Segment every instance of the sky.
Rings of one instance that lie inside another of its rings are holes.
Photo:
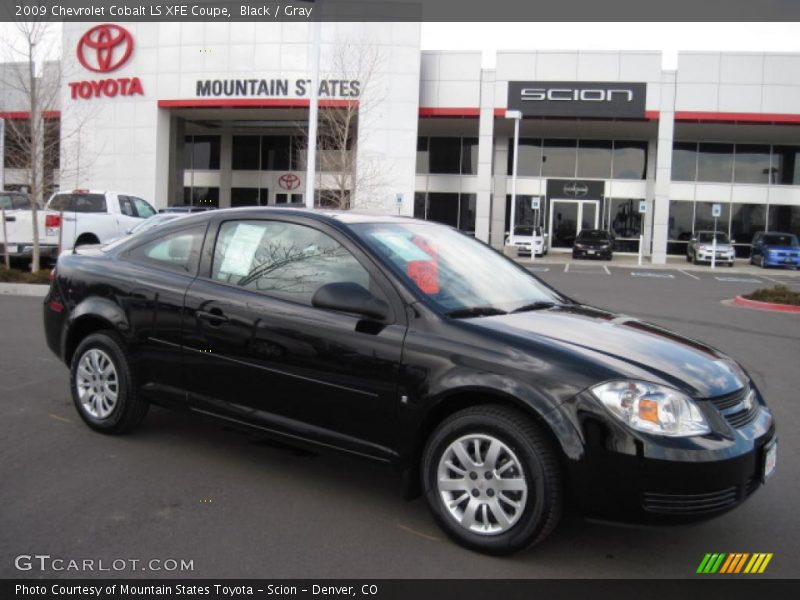
[[[681,50],[800,52],[800,23],[605,23],[589,22],[543,23],[422,23],[422,50],[483,50],[483,68],[493,68],[495,64],[495,51],[502,50],[652,50],[663,51],[663,68],[672,69],[677,68],[677,52]]]
[[[421,44],[423,50],[479,50],[483,52],[483,66],[488,69],[495,66],[495,51],[500,50],[654,50],[663,52],[664,68],[673,69],[677,67],[677,50],[800,52],[800,23],[605,23],[588,22],[542,23],[422,23],[421,28]],[[15,35],[14,24],[0,22],[0,39],[8,39]],[[59,46],[55,44],[50,57],[57,55]],[[58,24],[54,33],[58,39]]]

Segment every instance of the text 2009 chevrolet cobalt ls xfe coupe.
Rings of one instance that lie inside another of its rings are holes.
[[[565,505],[594,514],[626,519],[684,520],[718,514],[742,503],[774,469],[776,450],[773,417],[752,380],[733,360],[707,346],[642,321],[579,304],[547,286],[518,265],[483,244],[445,226],[410,219],[272,209],[231,209],[184,217],[142,235],[60,257],[43,311],[48,346],[71,367],[71,392],[78,412],[90,427],[105,433],[124,433],[140,423],[150,402],[184,409],[303,442],[341,450],[396,465],[403,473],[408,493],[423,492],[437,522],[456,542],[492,554],[506,554],[542,540],[556,525]]]

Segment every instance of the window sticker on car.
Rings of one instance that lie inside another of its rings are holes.
[[[252,266],[255,254],[261,242],[264,231],[264,227],[239,223],[230,237],[224,252],[224,258],[219,271],[219,277],[224,279],[231,275],[243,277],[249,274]]]
[[[423,251],[421,248],[405,236],[392,233],[377,231],[372,236],[391,250],[403,260],[408,262],[415,261],[431,261],[431,256]]]

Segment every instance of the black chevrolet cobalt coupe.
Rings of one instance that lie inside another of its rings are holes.
[[[406,494],[423,493],[438,524],[458,543],[490,554],[507,554],[542,540],[554,529],[565,506],[615,519],[680,521],[717,515],[742,503],[772,473],[776,458],[774,419],[756,386],[736,362],[712,348],[643,321],[580,304],[559,293],[493,249],[446,226],[404,218],[247,207],[192,215],[102,247],[83,247],[60,257],[43,307],[47,344],[71,368],[71,393],[80,416],[93,430],[121,434],[140,424],[150,403],[182,409],[306,444],[335,449],[392,464],[402,472]]]

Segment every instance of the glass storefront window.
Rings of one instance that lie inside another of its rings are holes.
[[[610,141],[594,140],[579,140],[578,144],[577,159],[577,177],[606,179],[611,176],[612,143]]]
[[[672,163],[672,181],[695,181],[697,170],[697,144],[692,142],[677,142],[673,144]]]
[[[461,174],[467,174],[476,175],[478,171],[478,138],[464,137],[466,138],[462,138],[461,169]]]
[[[470,194],[460,194],[459,205],[460,203],[460,211],[458,227],[462,231],[474,234],[475,230],[475,219],[477,195],[469,193]]]
[[[260,136],[249,135],[245,136],[234,135],[232,139],[232,170],[259,170],[260,166]]]
[[[286,171],[297,166],[292,164],[291,156],[292,152],[292,140],[291,136],[263,136],[261,139],[261,169],[268,171]]]
[[[575,177],[576,169],[577,147],[576,140],[568,140],[556,139],[554,140],[544,140],[543,147],[543,154],[542,177]]]
[[[415,192],[414,199],[414,218],[421,219],[426,219],[426,194],[423,192]]]
[[[715,228],[715,220],[712,216],[712,208],[715,203],[709,202],[697,202],[695,210],[695,223],[694,232],[705,230],[713,231]],[[715,204],[721,204],[721,216],[716,219],[716,230],[727,233],[729,228],[730,204],[725,202],[720,202]]]
[[[452,226],[456,228],[458,224],[459,208],[459,193],[444,193],[432,192],[428,194],[428,200],[427,219]]]
[[[416,173],[421,174],[427,174],[429,171],[429,162],[428,137],[418,137],[417,143],[416,166]]]
[[[735,240],[737,244],[749,245],[752,241],[754,234],[760,231],[764,231],[766,212],[766,205],[756,204],[731,204],[731,239]],[[745,246],[741,253],[737,247],[737,256],[749,256],[749,247]]]
[[[641,215],[639,212],[639,199],[624,199],[610,198],[609,228],[617,238],[638,238],[641,232]]]
[[[258,188],[231,188],[231,196],[230,207],[248,206],[257,206],[262,203],[261,200],[263,197],[263,204],[266,205],[268,197],[268,190],[266,189],[261,190]]]
[[[184,168],[192,170],[220,170],[220,136],[200,135],[194,136],[186,136],[183,157]]]
[[[457,137],[431,137],[429,140],[429,172],[433,174],[460,174],[461,164],[460,156],[461,144],[461,139]]]
[[[184,204],[190,205],[207,206],[211,206],[218,207],[219,203],[219,187],[184,187]]]
[[[733,161],[733,144],[711,143],[699,143],[698,158],[697,181],[704,182],[721,182],[728,183],[732,181]]]
[[[735,148],[734,175],[734,182],[739,183],[765,184],[769,183],[770,155],[770,149],[769,145],[746,144],[737,144]]]
[[[778,205],[770,205],[768,219],[769,223],[768,228],[770,231],[794,233],[800,236],[800,207],[796,206]]]
[[[533,138],[520,138],[519,143],[518,172],[518,176],[528,176],[539,177],[541,174],[542,158],[542,140]],[[508,160],[507,173],[509,176],[513,174],[514,145],[513,138],[509,139],[508,152]]]
[[[784,185],[800,185],[800,147],[796,146],[774,146],[772,154],[772,162],[771,166],[773,177],[772,183]]]
[[[687,246],[692,234],[694,218],[694,202],[688,201],[682,201],[670,200],[668,227],[668,246],[667,250],[668,254],[685,254]]]
[[[629,141],[615,141],[613,145],[613,169],[612,178],[617,179],[628,179],[641,180],[646,178],[647,154],[647,142]]]

